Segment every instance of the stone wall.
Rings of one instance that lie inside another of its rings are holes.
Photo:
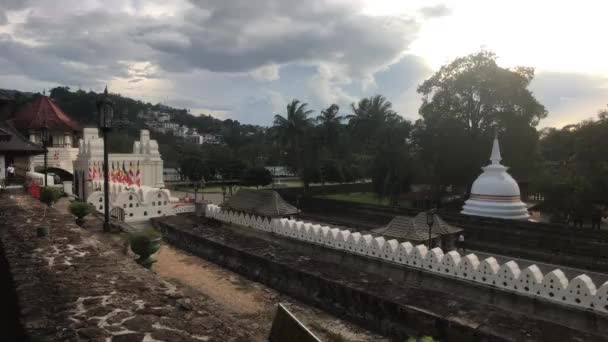
[[[458,281],[412,268],[398,270],[400,266],[373,258],[369,259],[353,253],[345,253],[316,244],[307,243],[270,232],[245,228],[232,224],[221,226],[217,220],[177,216],[152,219],[152,223],[161,229],[165,240],[184,250],[209,260],[277,290],[357,323],[399,341],[406,340],[410,336],[430,335],[442,341],[545,341],[568,340],[602,341],[604,320],[585,319],[590,326],[582,328],[539,318],[539,313],[547,314],[545,305],[538,306],[535,312],[529,314],[505,310],[501,304],[489,305],[477,300],[464,299],[459,291],[449,291],[458,287]],[[504,292],[503,300],[517,301],[524,297]],[[374,271],[383,267],[394,268],[394,273],[379,274]],[[561,317],[566,319],[570,315],[562,313]],[[463,282],[465,288],[472,285]],[[554,305],[548,311],[561,306]],[[499,292],[488,287],[490,292]]]
[[[534,297],[560,304],[572,306],[598,313],[608,313],[608,281],[598,288],[589,276],[582,274],[569,280],[560,269],[556,269],[544,275],[537,266],[533,265],[521,270],[515,261],[508,261],[501,265],[492,256],[480,261],[475,254],[461,255],[456,251],[445,253],[439,248],[428,250],[425,245],[414,246],[408,242],[403,243],[357,232],[286,219],[270,219],[229,211],[225,211],[215,205],[207,205],[206,216],[218,220],[282,235],[294,239],[385,261],[416,268],[454,278],[483,284],[522,295]]]
[[[13,338],[3,328],[0,340],[5,341],[211,341],[250,341],[246,327],[240,327],[233,318],[219,312],[217,306],[202,297],[187,297],[181,287],[159,279],[154,273],[141,267],[122,252],[108,234],[97,235],[80,228],[73,223],[73,218],[54,209],[49,209],[43,218],[43,204],[25,195],[0,195],[0,276],[4,287],[0,299],[14,290],[16,303],[11,314],[15,327],[12,331]],[[46,238],[36,238],[36,227],[43,222],[50,226],[50,235]],[[11,303],[2,300],[0,311],[6,311]],[[12,286],[5,281],[7,271],[13,281]],[[19,336],[19,326],[23,327],[23,335]],[[3,320],[4,326],[12,322]]]
[[[608,272],[608,256],[605,252],[608,247],[608,233],[604,231],[595,231],[588,229],[575,229],[564,225],[499,219],[469,216],[447,211],[442,211],[438,214],[448,223],[465,229],[468,246],[472,249],[505,255],[560,264],[578,268],[589,269],[601,272]],[[341,225],[354,226],[369,229],[377,228],[386,224],[396,215],[415,216],[419,211],[407,208],[387,207],[318,198],[303,198],[300,203],[305,216]]]

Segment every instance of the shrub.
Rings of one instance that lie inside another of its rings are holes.
[[[148,228],[138,232],[134,232],[129,235],[130,245],[131,243],[131,248],[135,253],[140,255],[145,254],[148,247],[150,245],[151,241],[162,237],[161,233],[156,230],[152,228]]]
[[[41,187],[40,197],[40,201],[50,206],[56,202],[62,195],[61,191],[55,188],[51,187],[43,187],[42,189]]]
[[[129,236],[130,243],[132,251],[140,257],[137,262],[146,267],[151,267],[152,263],[155,262],[150,256],[158,251],[160,247],[160,239],[162,235],[157,231],[153,229],[145,229],[145,230],[138,232],[131,233]]]
[[[90,204],[80,201],[74,201],[70,204],[69,208],[70,212],[79,219],[82,219],[89,214],[94,211],[94,208]]]

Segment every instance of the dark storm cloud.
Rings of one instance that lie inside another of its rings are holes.
[[[319,0],[305,1],[278,1],[272,0],[250,1],[193,1],[194,8],[180,18],[156,18],[130,15],[124,12],[108,12],[100,9],[82,12],[76,11],[66,12],[61,18],[45,15],[35,11],[27,17],[24,23],[16,26],[15,36],[42,42],[43,46],[33,48],[41,53],[72,61],[90,64],[104,63],[110,60],[149,60],[159,63],[164,69],[172,71],[186,71],[197,68],[220,72],[245,72],[270,63],[283,64],[301,61],[327,62],[344,65],[350,73],[357,76],[370,73],[395,60],[408,46],[418,28],[418,24],[412,20],[397,18],[364,16],[359,14],[359,7],[354,3],[334,4]]]
[[[359,14],[360,9],[355,1],[352,5],[345,3],[335,4],[320,0],[302,1],[280,1],[272,0],[250,1],[224,1],[211,0],[193,2],[197,8],[186,17],[186,23],[180,31],[166,34],[180,35],[190,43],[177,50],[163,49],[168,54],[174,56],[191,66],[216,71],[247,71],[269,63],[282,64],[299,61],[315,61],[345,64],[353,74],[368,73],[395,60],[408,46],[418,28],[418,24],[412,20],[397,18],[364,16]],[[157,41],[151,45],[160,48]]]
[[[165,96],[183,104],[189,103],[194,108],[226,108],[244,113],[233,113],[237,117],[248,117],[250,122],[267,122],[278,102],[298,96],[319,107],[326,105],[325,101],[350,101],[352,95],[340,88],[361,88],[361,84],[373,82],[373,75],[399,61],[419,30],[420,22],[404,17],[368,16],[361,14],[361,1],[312,0],[308,1],[292,0],[212,0],[167,2],[155,0],[108,1],[84,0],[28,1],[0,0],[0,21],[5,10],[21,10],[19,23],[9,23],[10,33],[0,39],[0,64],[5,74],[24,75],[33,80],[96,88],[112,79],[123,78],[132,86],[127,90],[145,92],[147,78],[161,78],[170,81],[172,94]],[[175,13],[151,15],[144,10],[151,4],[174,7]],[[305,74],[298,76],[302,83],[288,83],[290,70],[299,65],[305,67]],[[441,15],[440,9],[425,9],[429,15]],[[263,89],[259,87],[260,82],[273,82]]]
[[[42,54],[40,49],[30,47],[21,43],[16,42],[5,37],[0,37],[0,51],[2,51],[0,59],[13,73],[25,75],[33,79],[52,82],[57,82],[63,84],[80,84],[87,81],[87,84],[97,84],[107,79],[107,75],[126,75],[126,71],[119,65],[111,61],[107,64],[88,66],[80,65],[77,63],[64,60],[56,56],[47,54]]]

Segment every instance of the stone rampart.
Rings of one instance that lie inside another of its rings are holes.
[[[605,252],[608,247],[608,232],[588,229],[575,229],[564,225],[470,216],[442,210],[439,214],[449,224],[465,229],[467,244],[471,249],[552,263],[602,272],[608,272],[608,256]],[[367,229],[377,228],[387,224],[395,215],[414,216],[420,211],[406,208],[387,207],[318,198],[303,198],[300,202],[306,217],[340,225],[355,226]]]
[[[270,219],[229,211],[225,211],[215,205],[207,205],[206,216],[218,220],[252,228],[275,233],[298,240],[394,263],[417,268],[455,278],[495,287],[499,289],[564,305],[568,305],[600,314],[608,313],[608,281],[598,288],[590,277],[584,274],[568,279],[561,270],[557,269],[544,275],[534,264],[522,270],[514,260],[500,264],[492,256],[480,261],[475,254],[461,255],[456,251],[445,253],[439,248],[428,250],[425,245],[414,246],[408,242],[399,243],[395,240],[386,241],[383,237],[376,238],[349,230],[342,230],[289,219]]]
[[[270,232],[241,227],[235,224],[228,224],[220,228],[218,221],[174,216],[153,219],[152,223],[161,229],[165,240],[182,249],[216,263],[291,296],[353,321],[399,341],[405,340],[410,336],[430,335],[442,341],[549,341],[578,339],[588,341],[604,341],[600,326],[605,325],[606,320],[586,318],[587,328],[539,318],[550,305],[549,311],[567,307],[538,301],[533,313],[523,313],[504,309],[501,303],[490,305],[461,296],[463,287],[479,291],[479,285],[464,281],[459,287],[457,278],[449,278],[377,259],[344,252]],[[500,295],[501,300],[518,302],[526,298],[512,293],[499,291],[487,286],[488,291],[478,292],[483,296],[491,292]],[[562,318],[572,317],[572,310],[562,310]]]
[[[224,314],[208,298],[186,297],[184,289],[159,278],[152,272],[142,267],[121,252],[121,248],[107,235],[96,235],[75,225],[73,218],[54,209],[48,209],[43,217],[43,204],[26,195],[5,195],[0,195],[0,280],[3,292],[0,296],[0,312],[9,318],[0,320],[0,341],[241,341],[251,340],[245,328],[239,326],[234,318]],[[36,237],[36,227],[44,222],[50,229],[50,235],[45,238]]]

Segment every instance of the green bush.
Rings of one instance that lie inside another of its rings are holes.
[[[51,187],[42,187],[40,193],[40,201],[41,201],[49,206],[53,204],[62,196],[62,192],[59,190],[55,188]]]
[[[131,248],[135,253],[139,255],[146,254],[151,245],[153,240],[157,239],[162,237],[161,233],[156,230],[152,228],[148,228],[141,231],[130,233],[129,238]],[[153,252],[148,254],[148,255],[153,254]]]
[[[70,204],[69,208],[70,212],[79,219],[82,219],[89,214],[94,211],[94,209],[92,205],[81,201],[74,201]]]
[[[160,239],[162,236],[159,232],[153,229],[145,229],[145,230],[138,232],[131,233],[129,236],[129,241],[131,246],[131,250],[136,254],[140,256],[137,262],[144,266],[149,268],[155,260],[152,258],[150,256],[158,251],[160,247]]]

